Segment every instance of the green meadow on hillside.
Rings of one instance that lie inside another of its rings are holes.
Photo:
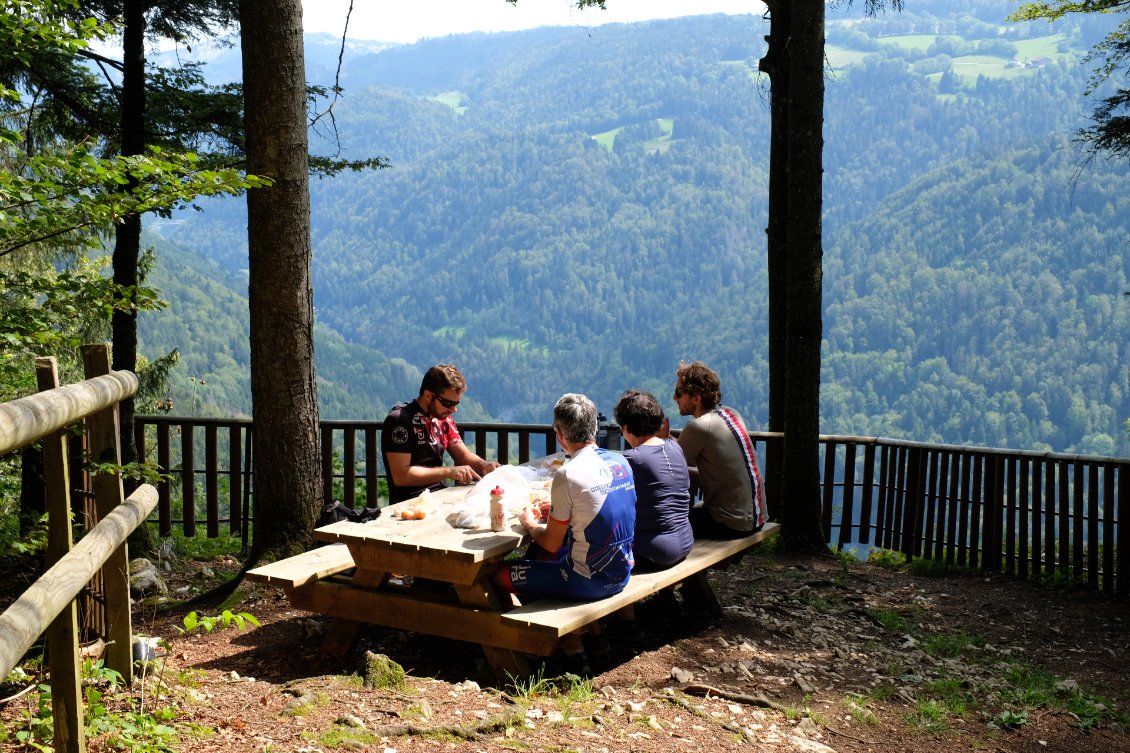
[[[1055,34],[1012,42],[1017,52],[1012,58],[996,55],[977,54],[955,56],[950,59],[951,70],[967,85],[974,84],[979,76],[995,78],[1014,79],[1027,75],[1035,70],[1036,66],[1016,64],[1044,58],[1053,61],[1065,60],[1076,61],[1081,59],[1085,51],[1068,47],[1064,34]],[[962,41],[960,36],[951,35],[908,34],[881,37],[879,41],[885,46],[897,47],[920,56],[926,54],[934,43],[940,40]],[[861,50],[829,43],[825,49],[830,68],[841,69],[860,62],[866,57],[877,53],[871,50]],[[926,75],[935,82],[941,78],[941,72]]]
[[[655,120],[662,132],[660,136],[639,142],[643,150],[648,153],[663,153],[667,151],[673,142],[672,137],[675,122],[673,118],[657,118]],[[622,126],[590,136],[591,138],[611,153],[614,149],[616,138],[627,126]]]
[[[827,44],[825,47],[825,53],[828,64],[833,70],[837,69],[841,69],[854,64],[860,63],[868,55],[873,53],[869,51],[857,50],[837,45]]]
[[[464,100],[464,96],[463,92],[457,91],[448,91],[436,95],[430,98],[448,107],[460,115],[466,112],[467,106],[463,104]]]

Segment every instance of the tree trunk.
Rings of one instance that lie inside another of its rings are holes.
[[[789,97],[787,131],[788,146],[787,233],[789,252],[787,275],[788,315],[786,329],[786,372],[787,398],[785,404],[784,485],[787,496],[781,507],[782,535],[789,548],[825,548],[820,515],[819,420],[820,354],[822,331],[822,139],[824,88],[824,0],[794,0],[791,5],[788,69],[789,91],[804,95]]]
[[[253,463],[254,495],[254,532],[251,561],[287,556],[305,550],[322,501],[319,467],[318,411],[314,365],[310,217],[301,0],[241,0],[240,5],[248,173],[271,177],[273,187],[248,191],[249,290],[251,381],[255,444]]]
[[[123,7],[123,61],[120,153],[124,156],[142,155],[146,147],[145,124],[145,35],[146,31],[145,4],[142,0],[125,0]],[[142,223],[139,214],[126,215],[115,227],[115,244],[112,256],[114,282],[118,285],[133,287],[138,285],[138,264]],[[133,310],[114,310],[112,317],[112,369],[137,372],[137,312]],[[132,396],[119,404],[120,423],[119,442],[122,465],[138,460],[134,432],[135,400]],[[154,544],[149,526],[140,526],[130,535],[129,546],[139,553],[154,551]],[[125,494],[131,493],[137,484],[131,479],[123,479]],[[127,192],[136,190],[138,184],[132,180],[122,188]]]
[[[787,282],[788,262],[787,220],[788,156],[787,123],[789,95],[788,76],[788,41],[790,37],[790,6],[788,0],[769,0],[767,4],[771,21],[770,34],[766,39],[768,48],[758,67],[770,78],[770,111],[771,115],[767,247],[768,287],[768,356],[769,370],[768,429],[772,432],[783,432],[786,400],[786,328],[788,316]],[[768,443],[766,451],[766,469],[767,505],[772,516],[777,516],[783,500],[784,479],[781,453],[777,443]]]

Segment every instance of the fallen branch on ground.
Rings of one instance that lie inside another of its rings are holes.
[[[718,719],[699,708],[694,706],[687,701],[674,694],[658,697],[661,699],[683,708],[697,717],[713,721],[726,730],[739,735],[745,735],[744,730],[738,725]]]
[[[686,694],[704,697],[708,695],[749,705],[772,709],[784,713],[789,712],[791,708],[775,702],[760,694],[752,695],[719,689],[711,686],[701,685],[690,685],[682,689]]]

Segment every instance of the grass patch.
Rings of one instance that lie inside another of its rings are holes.
[[[488,340],[491,344],[499,347],[506,351],[508,355],[512,353],[516,353],[524,355],[534,355],[549,356],[549,348],[544,346],[537,346],[532,341],[527,338],[499,337],[493,337]]]
[[[595,696],[591,680],[571,674],[547,678],[543,667],[526,678],[516,678],[510,675],[506,690],[522,704],[528,704],[540,699],[555,699],[559,706],[570,706],[574,704],[591,701]]]
[[[455,112],[460,115],[464,114],[468,108],[465,104],[464,94],[459,91],[447,91],[429,98],[448,107]]]
[[[851,548],[833,548],[833,554],[840,563],[844,566],[845,570],[852,564],[856,564],[860,561]]]
[[[939,578],[948,578],[957,573],[965,572],[966,569],[946,561],[921,557],[915,557],[909,563],[908,570],[911,574],[922,577]]]
[[[432,336],[440,340],[447,339],[452,339],[461,340],[466,332],[466,327],[446,326],[433,331]]]
[[[941,732],[950,729],[954,719],[964,719],[973,711],[979,712],[981,720],[991,729],[1015,729],[1028,723],[1031,714],[1041,709],[1059,710],[1071,714],[1076,727],[1087,730],[1108,726],[1125,728],[1130,722],[1130,716],[1113,709],[1107,699],[1080,687],[1073,681],[1060,679],[1043,669],[1025,662],[1000,662],[992,659],[973,662],[983,669],[990,669],[993,676],[983,687],[970,682],[967,677],[935,677],[924,684],[921,698],[913,711],[905,717],[907,724],[924,732]],[[985,645],[982,639],[962,633],[933,636],[923,644],[924,650],[933,657],[953,658],[965,653],[969,647]],[[894,688],[877,688],[859,699],[888,700],[897,692]]]
[[[928,637],[922,644],[923,649],[929,656],[944,658],[955,658],[962,655],[971,646],[985,646],[984,639],[962,633],[940,633]]]
[[[729,60],[725,61],[720,61],[721,65],[733,68],[737,68],[745,72],[750,79],[755,81],[759,80],[760,72],[756,67],[749,64],[748,62],[740,60]]]
[[[1071,695],[1066,704],[1066,709],[1076,717],[1076,726],[1084,730],[1088,730],[1102,726],[1108,723],[1120,726],[1124,729],[1130,726],[1130,718],[1127,714],[1112,710],[1110,703],[1104,697],[1091,693],[1080,693]]]
[[[1114,710],[1108,700],[1092,691],[1080,687],[1073,681],[1060,679],[1043,669],[1024,662],[1011,662],[1004,673],[1006,688],[1000,692],[1001,700],[1005,707],[997,716],[1006,711],[1031,710],[1042,708],[1061,708],[1072,714],[1076,719],[1075,726],[1087,730],[1109,724],[1124,726],[1130,725],[1130,716]],[[1016,726],[1014,721],[993,719],[1000,726]]]
[[[867,562],[886,569],[897,570],[904,568],[907,564],[907,557],[899,551],[877,548],[871,551],[867,557]]]
[[[873,688],[858,698],[862,701],[872,700],[877,701],[885,701],[894,697],[898,690],[893,686],[878,686]]]
[[[944,703],[930,699],[919,701],[914,711],[905,716],[905,720],[908,725],[925,732],[942,732],[950,729],[950,710]]]
[[[322,748],[333,749],[349,748],[374,745],[380,740],[377,736],[365,730],[341,724],[335,724],[328,730],[316,735],[309,732],[304,732],[300,735],[303,739],[318,743]]]
[[[862,696],[855,695],[846,697],[843,702],[845,708],[848,712],[852,720],[858,724],[866,726],[874,726],[878,724],[878,719],[873,711],[868,707],[866,699]]]
[[[1017,50],[1017,56],[1022,59],[1029,59],[1041,57],[1047,57],[1052,59],[1080,57],[1085,51],[1069,47],[1061,51],[1061,45],[1065,44],[1066,38],[1064,34],[1055,34],[1046,36],[1028,39],[1016,40],[1012,42]]]
[[[963,717],[974,704],[972,695],[969,688],[967,688],[964,681],[957,678],[941,678],[929,682],[926,687],[931,697],[936,698],[948,708],[957,716]]]
[[[592,680],[571,674],[554,677],[547,677],[542,667],[537,672],[526,678],[510,677],[506,690],[515,700],[519,708],[526,709],[536,704],[553,705],[567,723],[585,725],[585,720],[591,721],[595,696]],[[520,726],[522,718],[520,714],[512,724]]]
[[[238,556],[242,551],[242,535],[225,532],[215,538],[204,536],[185,537],[182,529],[177,528],[172,531],[171,535],[164,540],[162,547],[170,547],[177,557],[203,561],[224,559],[229,556]]]
[[[975,83],[978,76],[982,75],[994,78],[1016,78],[1031,73],[1031,69],[1008,66],[1009,60],[1001,57],[985,55],[966,55],[953,58],[951,62],[952,70],[966,83]]]
[[[1072,589],[1086,583],[1086,577],[1082,574],[1076,574],[1070,568],[1062,567],[1056,570],[1052,573],[1040,573],[1033,577],[1041,586],[1065,590]]]
[[[641,146],[644,151],[651,153],[662,153],[668,151],[673,142],[672,137],[674,125],[674,118],[658,118],[656,120],[662,132],[661,136],[642,142]]]
[[[875,53],[871,51],[861,51],[835,45],[826,45],[825,49],[828,65],[833,69],[840,69],[845,68],[851,65],[861,63],[866,56]]]
[[[609,153],[613,152],[615,139],[618,134],[622,129],[618,127],[609,131],[592,135],[591,138],[606,149]]]
[[[889,609],[882,609],[870,608],[866,610],[868,615],[877,623],[887,631],[895,633],[907,633],[914,629],[917,625],[910,618],[897,611]]]
[[[98,740],[99,749],[131,751],[138,753],[172,753],[185,747],[192,749],[191,739],[211,735],[211,729],[193,722],[181,721],[177,710],[171,707],[148,707],[124,685],[121,674],[106,667],[102,661],[86,659],[82,664],[82,710],[86,737]],[[23,713],[24,723],[9,737],[6,730],[0,736],[5,743],[15,742],[23,749],[47,752],[54,748],[54,711],[51,686],[44,682],[39,685],[38,694],[29,695],[28,706]]]

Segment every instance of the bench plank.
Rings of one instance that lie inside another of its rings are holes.
[[[293,556],[254,568],[245,574],[248,579],[286,588],[296,588],[348,570],[356,566],[346,544],[330,544],[313,549],[302,554]]]
[[[596,601],[580,602],[543,598],[502,614],[502,622],[519,624],[533,631],[559,637],[569,634],[595,621],[658,591],[686,580],[708,568],[726,561],[776,534],[781,526],[776,523],[766,523],[758,533],[740,539],[728,540],[697,540],[692,550],[682,562],[665,570],[649,573],[633,574],[624,590],[617,594]]]
[[[462,605],[439,595],[430,596],[398,590],[365,590],[351,585],[345,580],[327,579],[289,592],[290,603],[296,608],[357,622],[369,622],[396,629],[405,630],[536,655],[549,655],[556,644],[556,637],[523,629],[520,625],[502,622],[499,612]]]

